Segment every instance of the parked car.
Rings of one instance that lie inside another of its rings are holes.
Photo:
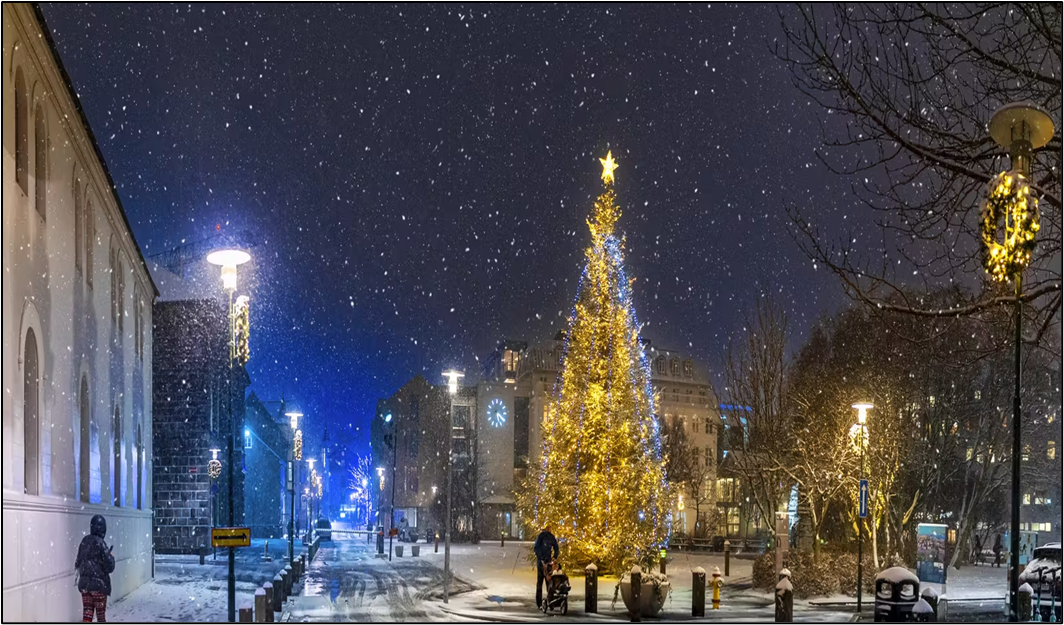
[[[1058,542],[1052,542],[1034,549],[1032,557],[1020,575],[1019,582],[1029,584],[1033,590],[1032,601],[1032,610],[1038,601],[1039,590],[1041,589],[1041,599],[1039,604],[1043,622],[1050,622],[1050,610],[1054,609],[1056,613],[1056,621],[1060,623],[1061,613],[1062,545]]]
[[[331,530],[331,522],[327,519],[323,518],[319,518],[316,524],[316,535],[323,541],[332,541]]]

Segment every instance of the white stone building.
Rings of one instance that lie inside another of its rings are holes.
[[[112,579],[112,601],[130,592],[150,577],[152,524],[151,499],[151,303],[157,293],[98,148],[39,10],[31,4],[3,3],[3,63],[3,275],[2,612],[4,621],[80,621],[81,607],[72,563],[93,514],[104,514],[117,563]]]

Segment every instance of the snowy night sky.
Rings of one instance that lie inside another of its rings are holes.
[[[471,373],[501,338],[543,340],[565,326],[589,237],[584,221],[601,186],[599,158],[610,148],[620,164],[617,174],[629,274],[636,277],[635,304],[647,337],[660,347],[687,350],[717,371],[729,336],[742,331],[741,313],[766,291],[780,292],[799,334],[819,315],[845,301],[838,282],[803,256],[788,233],[788,201],[844,229],[863,230],[848,182],[829,174],[813,153],[820,144],[819,110],[792,87],[789,73],[770,51],[781,26],[774,6],[624,6],[198,5],[44,4],[42,8],[112,173],[145,256],[212,235],[217,224],[254,233],[258,281],[249,287],[253,301],[250,375],[261,398],[297,397],[311,421],[366,427],[377,402],[419,371],[438,384],[443,367],[458,366]]]

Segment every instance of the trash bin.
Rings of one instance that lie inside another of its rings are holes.
[[[403,545],[399,544],[398,544],[394,546],[395,552],[395,556],[400,558],[403,557]]]
[[[875,595],[874,622],[904,622],[912,620],[913,609],[920,599],[920,582],[916,575],[902,567],[892,567],[877,574],[875,581]]]

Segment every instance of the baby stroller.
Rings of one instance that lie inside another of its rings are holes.
[[[542,604],[541,608],[545,614],[558,613],[566,616],[568,609],[568,595],[571,588],[567,575],[561,569],[556,560],[552,560],[543,564],[547,592],[545,600]]]

